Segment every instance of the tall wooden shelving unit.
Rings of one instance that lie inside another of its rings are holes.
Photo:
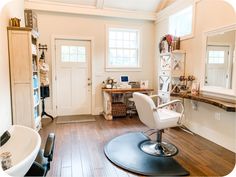
[[[13,124],[23,125],[37,130],[41,129],[41,118],[39,112],[40,95],[39,74],[39,64],[37,50],[37,43],[38,33],[34,31],[30,28],[14,27],[8,27],[8,42],[9,48],[10,68],[11,86],[12,108]]]
[[[174,50],[174,51],[166,53],[160,53],[159,81],[158,95],[160,96],[162,104],[163,103],[165,103],[171,100],[170,96],[172,88],[172,86],[176,84],[177,85],[179,81],[179,77],[185,75],[185,51],[181,50]]]

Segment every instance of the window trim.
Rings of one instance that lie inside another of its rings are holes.
[[[141,27],[133,26],[115,25],[108,25],[107,23],[106,28],[106,41],[105,48],[106,52],[105,61],[105,71],[141,71],[142,67],[141,51],[142,47],[142,41],[141,43],[142,37],[142,31]],[[136,67],[128,67],[110,66],[109,63],[109,29],[111,28],[124,30],[133,30],[138,32],[138,52],[137,56],[138,60],[138,66]]]

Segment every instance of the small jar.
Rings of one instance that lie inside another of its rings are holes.
[[[11,153],[9,152],[5,152],[0,155],[2,168],[4,170],[6,170],[12,167]]]

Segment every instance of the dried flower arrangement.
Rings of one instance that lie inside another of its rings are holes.
[[[159,49],[160,53],[171,52],[169,51],[175,50],[179,50],[180,48],[180,38],[178,37],[173,36],[169,34],[166,35],[162,37],[160,42],[159,45]]]

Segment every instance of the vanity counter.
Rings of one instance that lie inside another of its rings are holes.
[[[228,112],[236,112],[236,101],[234,102],[223,101],[218,99],[211,98],[201,94],[197,95],[193,95],[190,93],[182,92],[184,93],[171,93],[171,96],[184,98],[193,100],[202,102],[210,104],[218,107],[223,109]]]

